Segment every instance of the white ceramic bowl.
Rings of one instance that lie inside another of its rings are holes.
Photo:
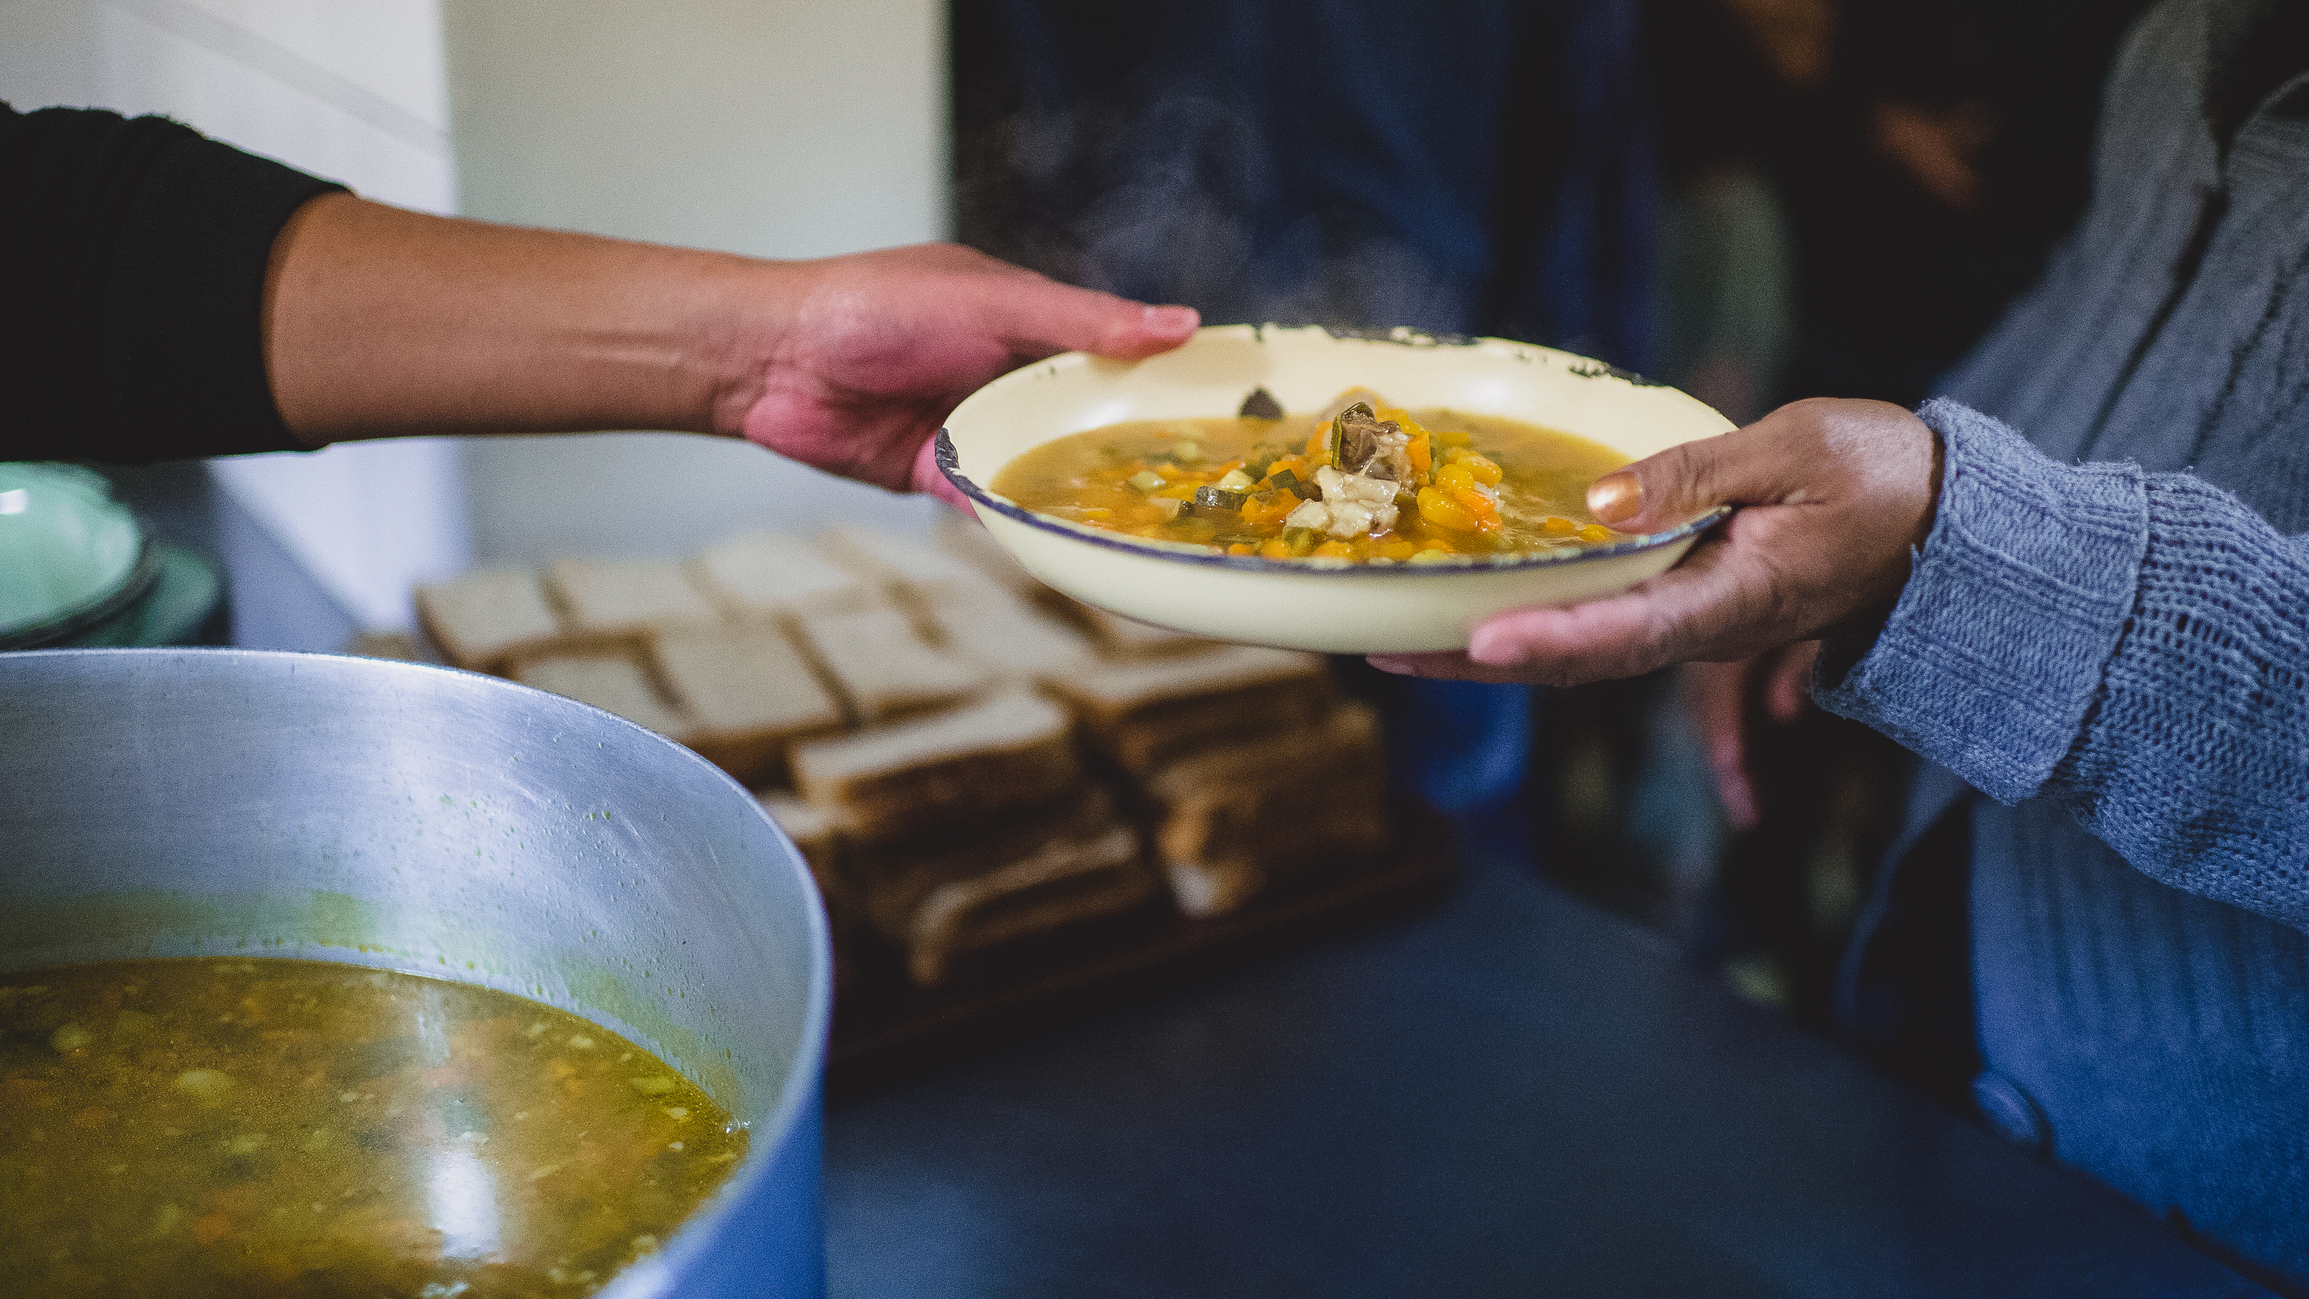
[[[1341,561],[1277,561],[1113,534],[1029,511],[981,486],[1017,455],[1056,438],[1126,420],[1232,416],[1251,390],[1263,386],[1291,412],[1318,409],[1346,388],[1364,386],[1407,408],[1437,407],[1514,418],[1586,437],[1635,459],[1734,427],[1722,415],[1686,394],[1569,353],[1513,341],[1430,337],[1405,330],[1374,336],[1342,334],[1323,327],[1207,326],[1177,350],[1131,364],[1068,353],[1006,375],[973,394],[952,412],[938,442],[939,464],[954,485],[972,499],[989,531],[1034,575],[1067,595],[1133,618],[1228,641],[1355,654],[1463,649],[1478,621],[1512,608],[1583,601],[1627,587],[1670,568],[1722,510],[1661,533],[1568,553],[1506,556],[1430,565],[1351,565]]]

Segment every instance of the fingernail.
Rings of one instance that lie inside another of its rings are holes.
[[[1147,306],[1142,309],[1142,319],[1147,328],[1154,333],[1166,335],[1189,333],[1199,325],[1199,313],[1191,307],[1175,306]]]
[[[1528,657],[1523,648],[1510,634],[1487,634],[1480,628],[1472,635],[1468,653],[1469,660],[1485,666],[1506,668],[1524,666]]]
[[[1608,525],[1632,518],[1642,510],[1642,482],[1634,473],[1619,471],[1597,480],[1587,491],[1586,500],[1589,510],[1602,522]]]

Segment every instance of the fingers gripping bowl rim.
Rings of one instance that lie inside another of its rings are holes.
[[[1405,329],[1369,334],[1309,327],[1234,325],[1202,328],[1181,348],[1139,362],[1117,362],[1071,352],[1002,376],[962,402],[937,437],[936,463],[951,483],[973,502],[990,533],[1033,575],[1068,595],[1130,617],[1220,639],[1336,653],[1397,653],[1464,649],[1475,624],[1512,608],[1593,600],[1662,573],[1729,510],[1720,507],[1671,529],[1576,551],[1459,558],[1436,564],[1355,565],[1339,561],[1274,560],[1107,532],[1030,511],[982,486],[1018,454],[1056,438],[1126,420],[1229,415],[1254,388],[1265,387],[1293,412],[1317,408],[1348,387],[1368,387],[1409,408],[1440,407],[1517,419],[1582,436],[1635,459],[1732,429],[1731,421],[1690,396],[1587,358],[1510,340],[1425,335]]]

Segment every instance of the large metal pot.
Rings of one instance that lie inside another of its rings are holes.
[[[612,715],[504,681],[420,665],[322,656],[218,650],[73,650],[0,654],[0,971],[93,960],[223,953],[342,961],[457,979],[529,996],[598,1021],[655,1050],[753,1128],[751,1153],[722,1190],[658,1254],[623,1273],[603,1296],[814,1296],[823,1293],[819,1078],[830,1003],[830,950],[821,906],[798,855],[740,786],[686,750]]]

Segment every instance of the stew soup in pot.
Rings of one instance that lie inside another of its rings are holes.
[[[658,1245],[727,1178],[747,1150],[747,1132],[692,1083],[631,1042],[570,1014],[502,992],[440,980],[316,961],[179,959],[96,964],[0,975],[0,1275],[10,1292],[46,1296],[404,1296],[427,1299],[586,1295]]]

